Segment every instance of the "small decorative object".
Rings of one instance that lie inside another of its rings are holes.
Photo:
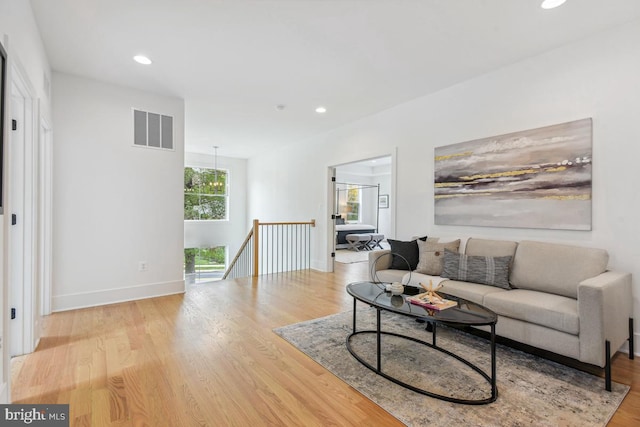
[[[400,295],[392,295],[391,298],[391,305],[395,307],[401,307],[403,306],[405,302],[404,298]]]
[[[394,282],[391,286],[391,291],[392,295],[401,295],[404,291],[404,286],[402,283],[398,282]]]
[[[436,292],[442,288],[442,284],[438,285],[434,290],[433,287],[432,280],[429,281],[429,286],[428,288],[421,283],[419,283],[422,288],[426,290],[426,296],[432,301],[443,300],[443,297],[438,294]]]
[[[434,289],[431,280],[428,288],[421,283],[420,285],[426,292],[413,296],[407,297],[407,302],[424,307],[428,311],[429,315],[434,315],[435,311],[440,311],[448,308],[457,306],[457,301],[445,299],[440,295],[435,292],[443,286],[440,285]]]

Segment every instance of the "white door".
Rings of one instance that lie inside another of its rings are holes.
[[[10,216],[12,224],[8,231],[9,251],[8,255],[9,297],[12,313],[10,322],[10,355],[15,356],[31,352],[35,349],[34,328],[34,306],[38,299],[38,292],[35,288],[35,268],[37,261],[35,254],[36,239],[34,215],[36,204],[34,185],[36,181],[34,166],[35,141],[34,120],[34,104],[30,89],[19,70],[14,67],[12,71],[11,92],[11,108],[10,121],[12,130],[15,122],[15,130],[10,131],[8,148],[9,165],[8,172],[9,178],[8,209],[4,214]]]
[[[11,187],[9,194],[10,200],[9,211],[5,213],[11,217],[11,226],[9,230],[9,272],[11,313],[10,334],[10,350],[11,356],[23,354],[24,340],[23,328],[24,324],[23,320],[24,290],[22,284],[24,280],[23,276],[24,272],[24,180],[21,172],[24,168],[24,132],[25,100],[12,86],[11,109],[11,121],[12,127],[15,119],[16,127],[11,132],[9,140],[10,162],[11,177],[9,182]]]

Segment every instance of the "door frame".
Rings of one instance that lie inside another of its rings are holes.
[[[40,123],[38,139],[38,186],[37,193],[39,198],[37,211],[38,223],[38,263],[39,273],[37,277],[40,303],[37,309],[35,329],[36,333],[35,342],[36,347],[40,336],[41,325],[38,318],[51,314],[52,256],[53,251],[52,236],[52,215],[53,173],[52,168],[53,160],[53,138],[51,126],[44,116],[44,112],[40,101],[39,106]]]
[[[330,218],[335,213],[335,209],[337,205],[335,186],[335,177],[337,169],[341,166],[357,163],[379,158],[387,157],[391,157],[390,194],[389,211],[390,209],[390,225],[391,235],[384,238],[395,238],[396,232],[396,212],[397,206],[396,202],[397,168],[397,147],[394,147],[390,152],[386,152],[334,165],[328,167],[327,206],[328,215],[327,218],[328,223],[327,230],[327,246],[331,251],[327,259],[326,267],[326,271],[330,272],[334,272],[335,257],[331,257],[331,253],[335,253],[335,242],[336,238],[335,221]]]

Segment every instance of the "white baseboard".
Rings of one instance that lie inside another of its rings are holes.
[[[118,288],[89,292],[52,296],[52,312],[71,310],[110,304],[155,297],[181,293],[185,293],[185,283],[183,279],[178,281],[155,283],[134,286],[123,288]]]
[[[634,332],[634,356],[640,357],[640,334]],[[617,351],[624,353],[629,354],[629,343],[627,340]],[[612,348],[612,352],[613,354],[613,350]]]

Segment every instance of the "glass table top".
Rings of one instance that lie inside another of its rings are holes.
[[[406,315],[412,317],[441,322],[478,326],[496,324],[497,316],[494,312],[479,304],[438,291],[438,294],[447,299],[454,300],[458,303],[457,307],[451,307],[440,311],[428,309],[411,303],[406,300],[409,295],[394,295],[386,289],[386,283],[376,283],[368,281],[350,283],[346,288],[348,293],[356,299],[367,304],[389,311]]]

